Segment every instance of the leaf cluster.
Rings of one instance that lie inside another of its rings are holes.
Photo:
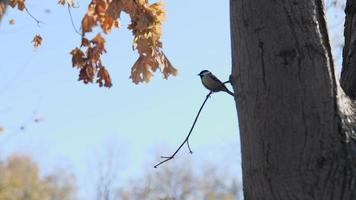
[[[85,83],[93,83],[95,78],[99,86],[111,87],[112,83],[110,78],[110,74],[102,64],[101,55],[106,52],[105,47],[105,40],[99,31],[93,39],[87,38],[87,33],[92,32],[94,27],[98,26],[104,34],[110,33],[112,29],[119,28],[119,20],[122,12],[128,13],[132,21],[128,27],[132,32],[134,37],[133,42],[133,47],[139,54],[137,61],[133,64],[130,77],[135,84],[142,82],[150,82],[154,72],[158,69],[163,73],[163,77],[166,79],[171,75],[176,75],[177,71],[172,65],[162,50],[162,43],[160,39],[162,32],[162,24],[165,17],[165,13],[161,2],[151,4],[146,0],[92,0],[85,14],[82,19],[81,26],[82,41],[80,47],[76,47],[71,51],[73,67],[77,67],[80,70],[79,75],[79,79]],[[63,4],[66,3],[62,0],[58,3]],[[68,5],[73,5],[68,2]]]
[[[9,3],[9,5],[13,8],[15,8],[17,6],[18,9],[22,11],[25,9],[25,0],[10,0]]]
[[[177,71],[162,50],[162,44],[161,40],[162,30],[162,25],[165,18],[165,13],[162,2],[153,3],[151,4],[146,0],[91,0],[85,13],[81,21],[81,45],[71,50],[72,60],[72,66],[79,70],[79,76],[78,80],[82,81],[86,84],[95,82],[101,87],[111,87],[112,83],[109,72],[102,63],[101,56],[106,53],[105,44],[105,39],[101,33],[108,34],[115,28],[119,28],[120,24],[120,16],[122,12],[127,13],[132,20],[127,29],[131,30],[134,37],[132,47],[138,52],[139,56],[135,63],[132,65],[130,77],[135,84],[143,82],[149,82],[157,68],[163,74],[163,78],[167,79],[170,75],[177,76]],[[9,5],[22,11],[25,10],[38,24],[42,22],[32,16],[27,9],[25,4],[25,0],[10,0]],[[75,6],[75,0],[59,0],[57,4],[67,5],[69,9]],[[39,47],[42,42],[41,36],[37,34],[32,41],[35,48]],[[4,11],[5,7],[0,3],[0,17]],[[90,32],[96,32],[93,38],[87,37]],[[94,27],[99,27],[99,31],[95,31]]]

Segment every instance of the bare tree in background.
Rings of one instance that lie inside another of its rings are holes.
[[[202,167],[194,167],[185,161],[178,161],[176,165],[166,165],[161,167],[157,170],[147,170],[142,178],[139,178],[124,186],[118,189],[117,192],[116,198],[122,200],[134,200],[138,199],[147,200],[196,200],[200,199],[211,200],[236,200],[240,198],[241,187],[237,179],[230,177],[234,177],[234,175],[227,172],[229,170],[225,169],[222,171],[217,168],[221,166],[214,166],[207,164],[202,165]]]
[[[106,144],[105,147],[105,151],[101,152],[102,154],[98,160],[97,163],[97,168],[94,174],[97,173],[96,184],[96,200],[114,200],[115,198],[114,196],[116,183],[118,178],[119,172],[119,161],[120,155],[117,155],[117,148],[113,147],[118,145],[116,145],[110,144]]]
[[[43,182],[45,185],[45,190],[48,196],[48,200],[74,200],[76,191],[75,176],[72,174],[64,170],[59,170],[43,178]]]

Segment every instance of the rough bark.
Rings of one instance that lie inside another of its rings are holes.
[[[340,82],[342,87],[347,95],[352,99],[356,99],[356,66],[355,68],[356,60],[356,17],[353,16],[356,14],[356,0],[347,0],[345,11],[346,16],[345,19],[345,28],[344,32],[345,40],[345,44],[343,52],[343,63]]]
[[[244,194],[245,200],[351,200],[356,199],[356,192],[352,170],[352,164],[348,156],[345,140],[345,134],[342,133],[337,104],[337,85],[321,0],[230,0],[230,5],[232,48],[232,79],[235,92],[238,96],[236,100],[240,129]]]

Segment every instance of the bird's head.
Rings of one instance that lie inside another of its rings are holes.
[[[203,70],[197,75],[201,77],[202,77],[206,75],[211,73],[211,72],[207,70]]]

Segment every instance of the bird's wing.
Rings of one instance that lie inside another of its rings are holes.
[[[211,76],[210,77],[215,81],[219,82],[221,85],[222,83],[214,74],[210,74]]]
[[[223,82],[218,79],[215,75],[211,74],[211,76],[210,77],[215,81],[219,83],[219,84],[220,85],[213,89],[215,92],[220,91],[224,91],[228,93],[233,96],[235,95],[230,91],[228,89],[223,83]]]

